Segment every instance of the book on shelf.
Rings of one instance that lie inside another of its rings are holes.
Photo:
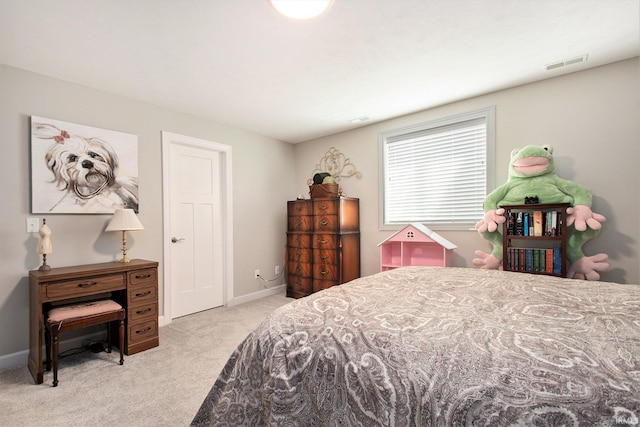
[[[562,264],[561,245],[554,245],[553,248],[527,248],[509,247],[507,251],[507,257],[504,265],[504,269],[510,271],[531,272],[555,274],[561,274],[562,270]]]
[[[554,262],[553,255],[553,249],[545,249],[545,272],[549,273],[553,273]]]
[[[533,212],[533,227],[534,231],[533,235],[536,236],[542,236],[543,234],[543,215],[542,217],[543,212],[539,210],[537,210]]]
[[[520,236],[524,235],[524,225],[523,212],[517,212],[516,217],[515,229],[515,233],[513,234]]]

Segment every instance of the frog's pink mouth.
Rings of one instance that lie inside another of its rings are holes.
[[[550,162],[546,157],[526,157],[521,159],[515,160],[513,164],[513,168],[518,172],[525,173],[529,173],[542,171],[547,168]]]

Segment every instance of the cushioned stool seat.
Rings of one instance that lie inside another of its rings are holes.
[[[46,346],[47,358],[46,367],[49,371],[53,363],[53,387],[57,386],[58,382],[57,378],[59,351],[59,333],[119,320],[119,332],[120,366],[124,361],[123,355],[124,341],[124,327],[125,311],[121,305],[110,299],[76,304],[53,308],[47,313],[46,328]],[[110,328],[108,326],[108,352],[111,350]]]

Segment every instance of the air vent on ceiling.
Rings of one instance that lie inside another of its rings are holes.
[[[370,119],[370,117],[366,116],[363,116],[359,117],[349,120],[349,123],[354,124],[356,124],[364,122]]]
[[[588,54],[586,54],[581,56],[550,64],[544,66],[545,71],[548,71],[560,68],[566,66],[579,63],[586,62],[587,58],[588,58]]]

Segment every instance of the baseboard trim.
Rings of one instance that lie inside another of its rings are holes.
[[[228,301],[226,305],[229,307],[245,303],[260,299],[269,296],[278,294],[284,292],[286,288],[286,284],[284,284],[249,294],[238,297],[235,297]]]
[[[27,367],[29,350],[24,350],[17,352],[1,356],[0,357],[0,372],[20,367]],[[60,341],[60,353],[70,349],[81,347],[86,340],[100,340],[104,339],[104,333],[101,331]],[[43,345],[43,361],[45,357],[45,350]]]

